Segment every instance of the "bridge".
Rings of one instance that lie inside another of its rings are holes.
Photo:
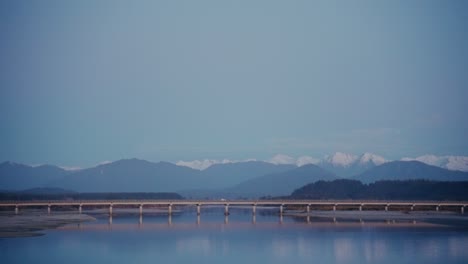
[[[173,212],[173,206],[196,206],[197,215],[201,215],[201,206],[224,206],[224,214],[229,216],[229,208],[237,206],[251,206],[252,214],[255,215],[257,206],[277,208],[280,215],[283,215],[285,207],[293,207],[296,209],[300,208],[309,214],[313,208],[328,208],[333,211],[353,208],[360,211],[370,208],[388,211],[391,210],[408,210],[412,211],[420,209],[438,211],[442,208],[455,208],[463,215],[468,201],[458,202],[434,201],[369,201],[347,200],[340,201],[324,200],[225,200],[221,200],[93,200],[71,201],[64,200],[44,201],[4,201],[0,202],[0,208],[5,207],[14,208],[15,214],[19,214],[20,208],[35,207],[42,207],[47,208],[47,212],[50,214],[53,207],[67,206],[78,208],[78,212],[81,214],[84,207],[89,207],[104,206],[108,208],[109,215],[112,215],[114,206],[123,207],[138,207],[140,215],[143,214],[145,206],[155,206],[167,208],[167,212],[170,216]]]

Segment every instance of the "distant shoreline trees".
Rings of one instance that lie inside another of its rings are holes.
[[[424,180],[388,180],[378,181],[374,183],[364,184],[357,180],[341,179],[331,181],[318,181],[304,186],[295,190],[288,198],[293,199],[353,199],[398,200],[446,200],[457,201],[468,200],[468,181],[458,182],[444,182]]]

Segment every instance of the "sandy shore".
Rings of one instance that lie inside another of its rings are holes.
[[[96,219],[86,214],[68,213],[58,213],[49,215],[32,211],[30,212],[24,212],[18,215],[16,215],[9,213],[4,213],[0,214],[0,238],[11,237],[26,237],[43,235],[42,230],[52,229],[69,224],[86,222],[96,220]]]

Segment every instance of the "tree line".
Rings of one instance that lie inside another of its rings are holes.
[[[331,181],[318,181],[314,183],[308,184],[294,191],[288,198],[295,199],[361,199],[384,200],[439,200],[464,201],[468,200],[468,181],[458,182],[444,182],[424,180],[406,180],[402,181],[396,180],[388,180],[378,181],[374,183],[366,184],[356,180],[342,179]]]

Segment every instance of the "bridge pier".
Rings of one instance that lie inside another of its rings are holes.
[[[171,215],[172,215],[172,204],[169,204],[168,207],[168,214]]]
[[[461,214],[464,214],[464,206],[461,206]]]
[[[79,207],[79,214],[82,214],[82,204],[80,204]]]
[[[362,206],[363,208],[364,204],[361,204],[359,207],[359,211],[362,211]]]
[[[229,220],[229,218],[228,214],[225,214],[224,220],[224,224],[228,224]]]
[[[390,205],[388,203],[385,207],[385,211],[388,211],[388,209]]]
[[[172,216],[170,213],[168,216],[168,225],[171,226],[172,224]]]
[[[139,207],[139,214],[142,215],[143,213],[143,204],[140,204]]]
[[[139,217],[139,222],[138,226],[140,229],[143,223],[143,217],[141,213]]]
[[[310,213],[310,204],[308,204],[306,208],[306,212],[309,213]]]
[[[49,203],[48,208],[48,215],[52,214],[51,213],[51,206]]]
[[[256,216],[254,213],[252,216],[252,223],[255,224],[256,224]]]
[[[15,214],[17,215],[19,212],[19,208],[17,204],[15,207]]]
[[[253,204],[252,209],[252,214],[255,215],[256,213],[256,204]]]
[[[413,204],[410,209],[412,211],[414,211],[415,204]]]
[[[197,204],[197,215],[200,215],[201,211],[200,209],[201,205],[202,204]]]
[[[113,206],[114,205],[110,204],[109,209],[109,215],[112,216],[113,210]]]
[[[439,210],[440,205],[437,205],[436,208],[437,213]]]
[[[225,216],[229,215],[229,204],[225,204],[224,213]]]
[[[333,211],[336,211],[337,204],[334,204],[333,209]]]
[[[284,204],[281,204],[280,207],[280,214],[282,217],[283,213],[283,208]]]

